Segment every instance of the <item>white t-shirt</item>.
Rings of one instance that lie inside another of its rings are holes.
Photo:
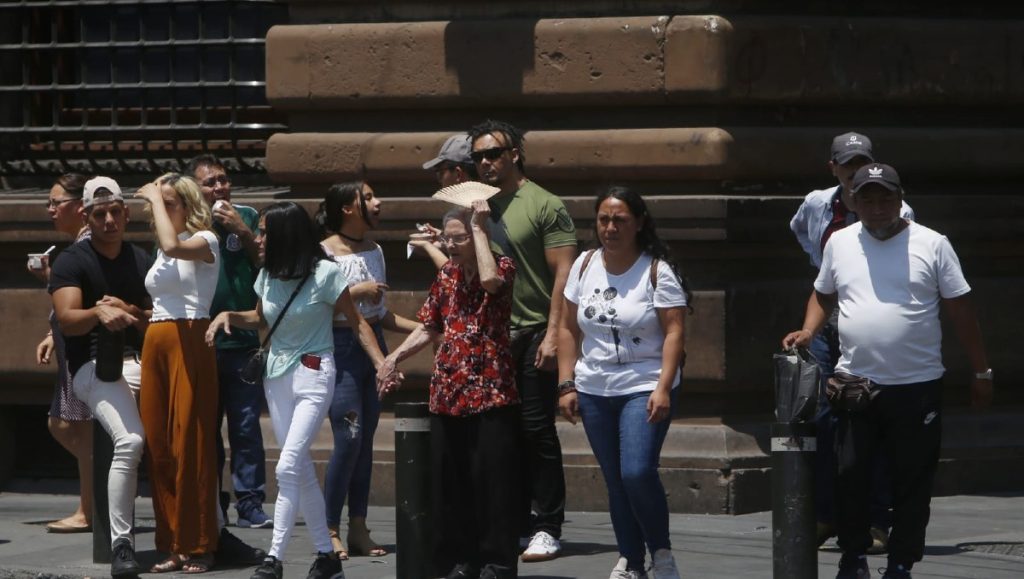
[[[826,244],[821,269],[814,285],[816,291],[826,294],[838,293],[840,350],[841,357],[835,370],[867,378],[884,385],[908,384],[939,379],[944,371],[941,356],[940,298],[955,298],[971,291],[947,237],[911,221],[907,228],[889,240],[879,241],[864,230],[861,222],[834,233]]]
[[[379,245],[373,249],[340,256],[334,255],[325,244],[321,244],[325,251],[338,265],[348,282],[349,287],[368,281],[386,283],[386,272],[383,252]],[[379,302],[375,303],[369,299],[361,299],[355,300],[355,304],[362,316],[367,319],[379,319],[385,315],[387,310],[385,302],[386,298],[383,295]],[[344,314],[338,313],[334,319],[342,322],[347,319]]]
[[[193,234],[207,240],[215,260],[209,264],[200,260],[185,260],[168,257],[162,250],[158,250],[156,260],[148,272],[145,281],[145,286],[153,301],[152,321],[183,319],[202,319],[210,317],[210,308],[216,288],[219,274],[219,245],[217,237],[212,231],[204,230]],[[191,239],[194,235],[184,232],[179,235],[179,240]]]
[[[679,281],[667,263],[659,261],[657,275],[657,289],[653,288],[650,280],[651,256],[642,254],[629,270],[620,275],[610,275],[603,264],[603,251],[594,251],[581,280],[579,274],[586,252],[577,258],[570,271],[564,292],[564,298],[577,305],[577,321],[583,336],[580,357],[575,366],[575,379],[577,390],[587,394],[602,396],[616,396],[655,390],[661,373],[664,333],[655,308],[685,307],[687,303]],[[679,384],[678,370],[672,386]]]

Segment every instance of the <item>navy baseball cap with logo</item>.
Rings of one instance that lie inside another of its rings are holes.
[[[872,152],[872,144],[869,138],[861,134],[853,132],[849,132],[836,136],[833,140],[831,150],[831,159],[839,164],[844,164],[858,156],[862,156],[873,162],[874,158]]]
[[[900,179],[898,174],[894,168],[888,165],[879,163],[874,163],[861,167],[853,176],[851,192],[856,193],[861,189],[866,186],[874,184],[884,187],[890,191],[896,192],[900,191],[901,187]]]

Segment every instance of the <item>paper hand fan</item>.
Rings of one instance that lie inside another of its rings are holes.
[[[433,198],[464,207],[470,208],[475,200],[487,200],[501,190],[500,189],[480,182],[473,181],[469,181],[443,188],[433,194]]]

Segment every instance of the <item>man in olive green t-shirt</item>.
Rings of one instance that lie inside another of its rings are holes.
[[[522,133],[510,124],[498,121],[485,121],[469,130],[472,143],[472,157],[481,180],[502,190],[489,201],[492,213],[491,237],[498,250],[516,260],[517,272],[513,287],[511,326],[516,377],[522,403],[523,456],[522,507],[524,534],[530,535],[530,542],[521,559],[525,562],[549,560],[558,556],[561,550],[559,539],[564,518],[565,488],[561,449],[555,426],[557,399],[556,349],[557,331],[564,302],[563,290],[576,253],[575,227],[562,201],[527,178],[524,171],[525,154]],[[534,514],[530,521],[531,506]]]

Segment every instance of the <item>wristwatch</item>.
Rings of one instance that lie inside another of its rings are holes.
[[[975,379],[982,380],[993,381],[993,370],[990,368],[982,372],[978,372],[974,374]]]

